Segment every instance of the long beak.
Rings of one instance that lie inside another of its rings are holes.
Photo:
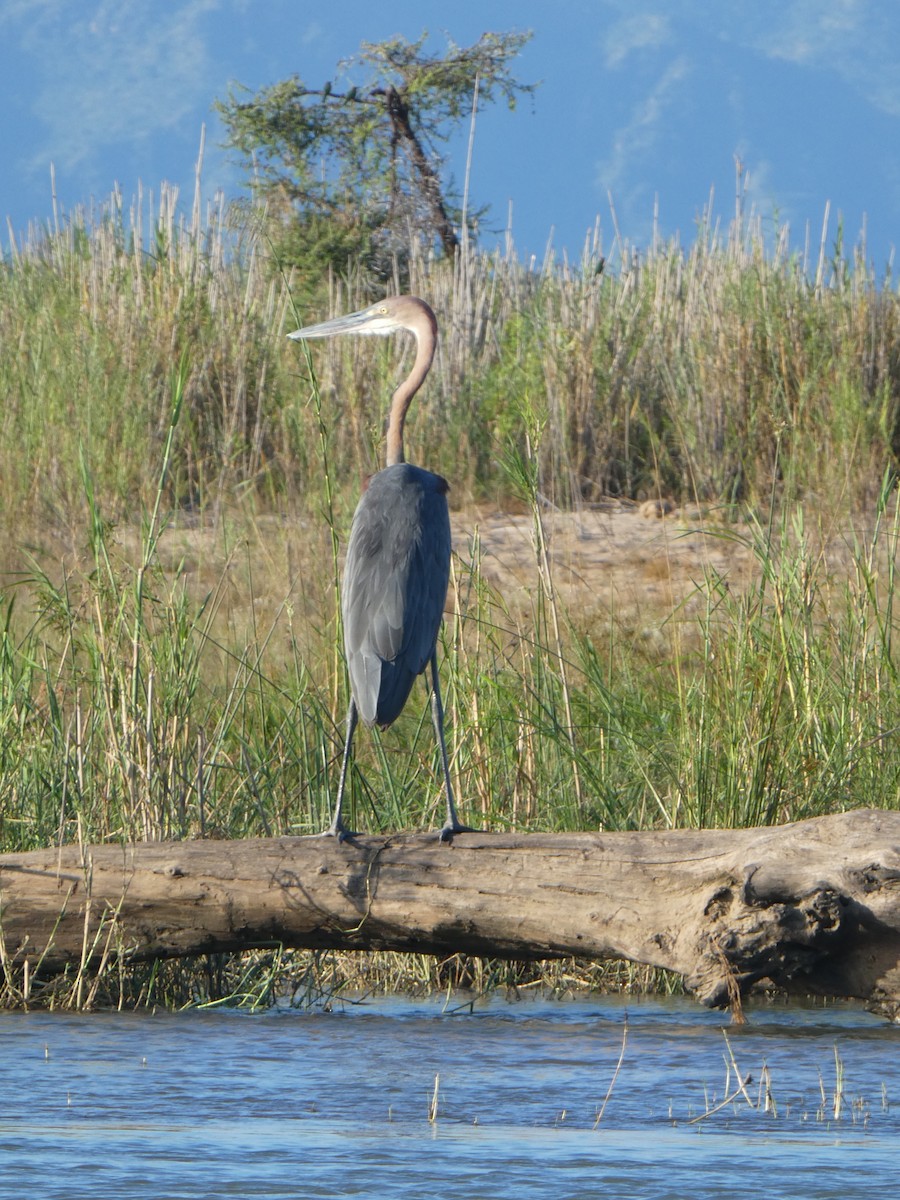
[[[366,323],[371,320],[372,314],[368,308],[354,313],[332,319],[328,321],[302,328],[287,335],[290,339],[299,340],[325,338],[347,333],[356,333],[361,332]]]

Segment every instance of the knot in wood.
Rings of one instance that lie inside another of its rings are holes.
[[[802,978],[810,978],[818,966],[854,935],[858,925],[848,898],[832,887],[822,886],[792,901],[783,900],[761,903],[758,895],[753,896],[751,903],[727,886],[720,886],[703,907],[706,924],[698,969],[687,981],[703,1003],[713,1007],[725,1005],[734,997],[735,989],[742,996],[758,981],[768,978],[775,986],[789,987]]]

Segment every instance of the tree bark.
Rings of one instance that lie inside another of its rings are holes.
[[[430,211],[433,224],[448,257],[453,259],[459,248],[459,240],[446,211],[440,180],[430,164],[422,145],[412,127],[408,105],[397,89],[392,86],[383,91],[379,90],[372,94],[384,95],[388,114],[391,121],[394,138],[403,144],[418,177],[420,191]]]
[[[900,812],[860,810],[777,827],[736,830],[551,834],[463,834],[447,847],[433,835],[365,836],[340,844],[329,838],[294,838],[82,846],[0,855],[0,956],[4,970],[45,974],[72,965],[94,969],[122,956],[129,961],[276,946],[353,950],[386,949],[444,955],[458,952],[521,960],[565,957],[620,958],[680,972],[692,992],[707,1006],[737,1005],[752,984],[765,979],[792,992],[859,998],[890,1016],[900,1015]]]

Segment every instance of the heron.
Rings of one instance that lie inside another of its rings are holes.
[[[411,402],[427,376],[436,351],[438,323],[430,306],[416,296],[393,296],[351,314],[299,329],[287,336],[295,340],[308,340],[347,335],[387,335],[404,330],[414,335],[417,350],[410,373],[393,393],[386,437],[386,466],[367,480],[353,518],[343,576],[341,602],[350,690],[342,764],[332,822],[324,833],[343,841],[353,835],[343,821],[342,808],[353,739],[360,718],[367,727],[388,728],[404,709],[416,677],[430,667],[432,718],[441,758],[446,799],[446,818],[439,835],[441,842],[451,842],[455,834],[468,831],[459,821],[453,796],[444,731],[436,647],[449,583],[451,540],[446,480],[442,476],[404,461],[404,423]]]

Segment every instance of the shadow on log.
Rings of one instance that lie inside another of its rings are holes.
[[[567,957],[626,959],[679,972],[698,999],[710,1006],[736,1005],[752,985],[764,979],[791,992],[857,998],[894,1019],[900,1015],[900,813],[861,810],[777,827],[737,830],[554,834],[463,834],[447,847],[431,835],[367,836],[339,845],[333,839],[293,838],[76,846],[0,856],[0,956],[5,973],[43,974],[73,966],[95,970],[121,959],[132,961],[266,947],[384,949],[444,955],[459,953],[523,960]]]

